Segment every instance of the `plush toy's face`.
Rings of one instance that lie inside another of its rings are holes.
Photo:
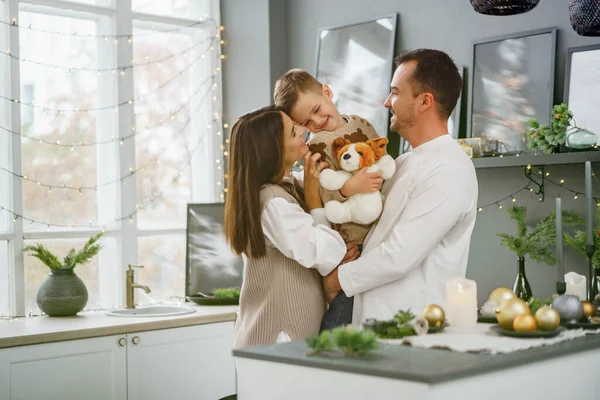
[[[336,158],[341,169],[351,172],[370,166],[382,157],[385,153],[385,147],[388,142],[387,138],[378,138],[364,142],[352,143],[344,138],[337,138],[333,143],[333,153]]]

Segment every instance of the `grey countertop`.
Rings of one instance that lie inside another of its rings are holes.
[[[600,348],[600,334],[591,334],[584,337],[574,339],[547,346],[538,347],[506,354],[465,353],[439,349],[429,349],[406,346],[383,345],[378,349],[364,356],[354,357],[345,357],[339,353],[330,353],[325,355],[307,356],[308,347],[303,341],[233,350],[234,357],[247,358],[359,374],[418,382],[429,384],[459,379],[474,375],[481,374],[557,357]]]

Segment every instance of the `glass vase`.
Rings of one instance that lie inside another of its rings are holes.
[[[513,291],[517,296],[527,302],[532,296],[532,291],[529,283],[526,276],[525,271],[525,261],[524,257],[518,257],[518,271],[513,287]]]
[[[576,149],[576,150],[583,149],[587,149],[591,148],[597,144],[597,137],[595,134],[584,129],[579,129],[579,128],[572,132],[567,135],[566,144],[569,148]]]

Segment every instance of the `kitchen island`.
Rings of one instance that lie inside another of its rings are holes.
[[[306,356],[308,349],[304,341],[233,350],[237,368],[238,396],[242,400],[295,399],[345,399],[459,399],[463,400],[478,399],[516,399],[575,400],[600,399],[600,381],[596,370],[600,364],[600,334],[590,334],[586,336],[550,345],[504,354],[472,353],[384,344],[378,349],[364,356],[354,357],[345,357],[340,353],[312,356]]]

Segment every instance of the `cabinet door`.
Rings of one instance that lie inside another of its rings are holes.
[[[0,349],[0,400],[93,400],[125,400],[127,392],[126,385],[126,335],[104,337]]]
[[[234,343],[234,322],[226,322],[145,332],[137,334],[128,334],[127,358],[128,400],[200,399],[215,400],[235,393],[235,367],[232,351]]]

